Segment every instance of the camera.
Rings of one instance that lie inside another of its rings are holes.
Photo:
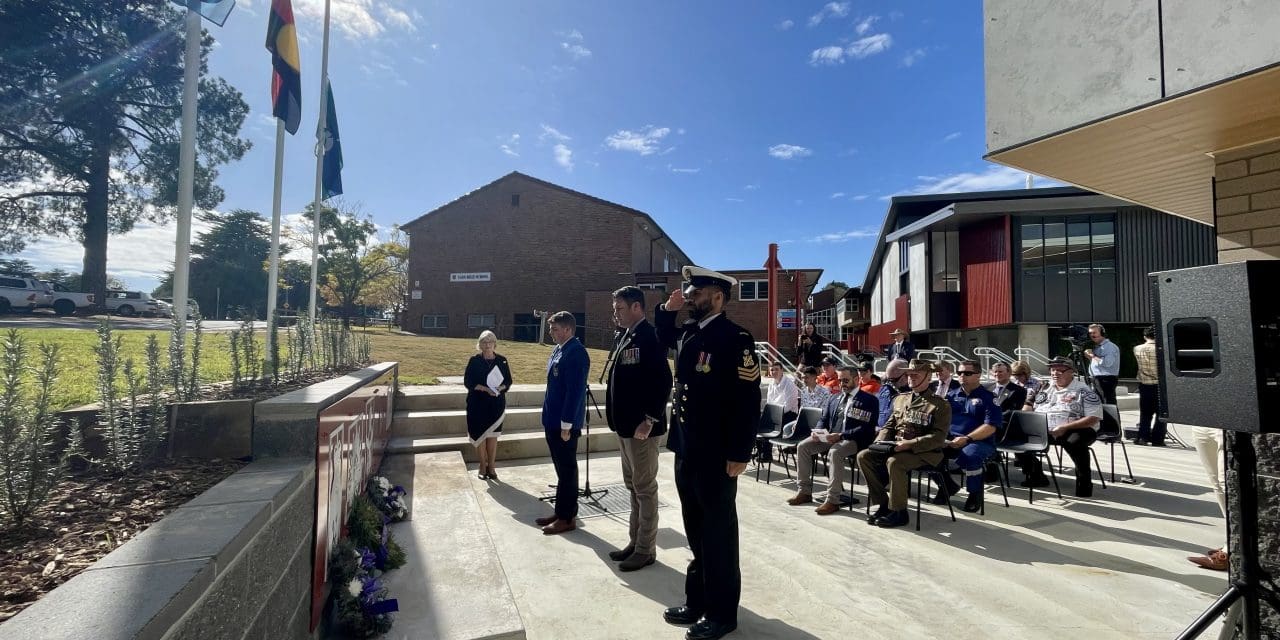
[[[1089,336],[1088,328],[1084,325],[1078,324],[1069,325],[1060,329],[1060,339],[1067,342],[1071,345],[1073,352],[1081,352],[1088,348],[1092,348],[1093,343]]]

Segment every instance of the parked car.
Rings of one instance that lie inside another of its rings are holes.
[[[60,316],[70,315],[79,310],[91,307],[94,302],[94,296],[90,293],[75,292],[56,282],[42,281],[51,291],[51,301],[47,306],[51,308]]]
[[[168,318],[173,318],[173,305],[163,300],[158,299],[155,300],[157,307],[154,313],[155,317]]]
[[[189,298],[187,312],[189,318],[200,313],[199,305],[195,299]],[[158,300],[172,306],[173,304],[173,298],[169,297],[164,298],[159,298]]]
[[[158,302],[145,292],[131,291],[109,290],[106,294],[105,307],[109,312],[124,316],[143,315],[157,315],[159,308]]]
[[[31,277],[6,274],[0,274],[0,313],[6,313],[12,311],[20,311],[29,312],[40,306],[48,306],[52,304],[53,296],[45,284]]]

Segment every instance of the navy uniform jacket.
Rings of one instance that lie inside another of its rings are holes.
[[[676,312],[669,312],[661,305],[654,310],[658,339],[667,347],[677,350],[672,426],[666,445],[679,457],[696,465],[724,465],[726,461],[747,462],[755,442],[761,402],[760,371],[755,354],[755,341],[751,334],[721,314],[713,319],[702,329],[692,319],[678,328],[675,324]]]
[[[576,337],[572,337],[554,353],[549,361],[547,375],[547,388],[542,409],[542,422],[544,429],[557,435],[560,431],[562,422],[572,423],[572,436],[579,436],[585,416],[585,397],[589,367],[589,357],[585,348]]]
[[[656,437],[666,433],[666,407],[672,389],[672,376],[667,359],[667,349],[659,341],[653,325],[642,319],[631,330],[620,336],[614,348],[614,356],[607,372],[606,413],[610,428],[624,438],[633,437],[636,428],[647,416],[656,420],[648,437]]]
[[[832,397],[824,408],[822,414],[817,424],[817,428],[840,433],[842,441],[856,441],[860,450],[866,448],[874,439],[879,411],[879,401],[877,396],[857,389],[849,400],[847,406],[844,402],[844,393]]]

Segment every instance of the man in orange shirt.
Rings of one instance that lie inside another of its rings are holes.
[[[823,359],[821,366],[821,372],[817,378],[817,384],[826,387],[830,391],[832,395],[838,395],[841,391],[837,370],[837,363],[831,356]]]
[[[874,395],[878,394],[882,383],[873,377],[874,372],[870,363],[864,363],[857,366],[858,374],[857,384],[860,390],[868,393]]]

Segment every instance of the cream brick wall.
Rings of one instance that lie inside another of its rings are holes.
[[[1220,262],[1280,258],[1280,140],[1276,140],[1216,155],[1216,226],[1218,234],[1218,256]]]

